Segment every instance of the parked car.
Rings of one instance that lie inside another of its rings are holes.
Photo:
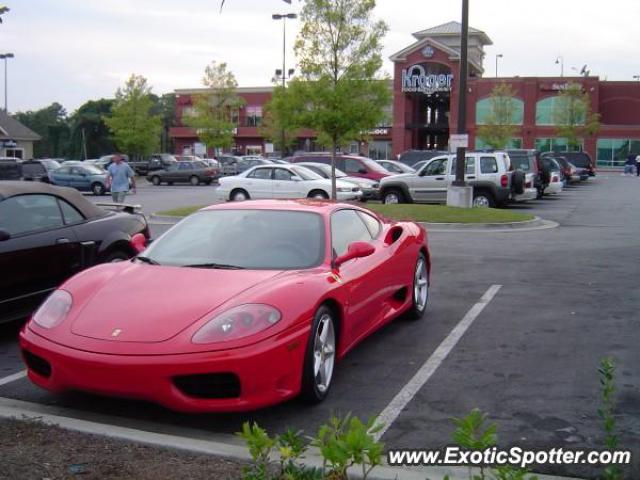
[[[588,176],[592,177],[596,175],[596,164],[587,152],[581,151],[579,152],[546,152],[542,155],[554,158],[558,156],[564,157],[578,169],[578,171],[583,170],[587,170]]]
[[[548,175],[549,181],[544,191],[544,195],[548,195],[557,194],[561,192],[563,188],[563,178],[564,178],[561,165],[554,159],[549,157],[540,158],[540,167],[545,176]]]
[[[53,185],[71,187],[81,191],[90,191],[97,196],[103,195],[108,191],[107,184],[107,179],[108,175],[106,171],[93,165],[86,165],[81,162],[70,164],[66,161],[61,167],[55,170],[50,173],[50,180]]]
[[[72,390],[145,399],[177,411],[198,412],[255,410],[302,395],[309,402],[321,402],[330,391],[336,363],[362,340],[401,315],[420,320],[428,306],[431,262],[425,229],[417,223],[388,221],[365,209],[346,204],[288,200],[213,205],[186,218],[131,261],[98,266],[68,280],[48,298],[20,333],[20,346],[31,382],[53,392]]]
[[[523,171],[527,174],[531,174],[533,178],[533,185],[537,192],[537,198],[542,198],[544,191],[549,182],[549,178],[546,178],[541,172],[539,168],[539,151],[528,149],[509,149],[507,152],[511,161],[511,164],[514,169]]]
[[[202,183],[209,185],[220,176],[218,169],[210,167],[203,162],[199,161],[179,161],[165,169],[152,171],[147,175],[147,180],[154,185],[160,185],[164,182],[171,186],[175,183],[187,183],[196,186]]]
[[[271,165],[275,163],[273,161],[264,158],[252,156],[244,156],[241,160],[237,162],[237,173],[243,172],[255,166],[260,165]]]
[[[376,162],[388,171],[393,174],[408,173],[415,173],[416,171],[415,169],[402,162],[390,160],[376,160]]]
[[[379,182],[361,177],[352,177],[347,175],[339,169],[335,169],[336,178],[345,181],[352,183],[360,187],[362,194],[361,201],[373,200],[379,198]],[[323,163],[301,162],[296,164],[309,169],[326,179],[331,179],[331,166]]]
[[[40,159],[36,160],[23,161],[21,165],[22,169],[22,179],[26,181],[39,181],[47,183],[51,183],[51,173],[62,165],[55,160],[51,159]]]
[[[565,187],[571,183],[580,182],[581,178],[576,167],[570,163],[567,159],[561,156],[557,156],[553,157],[546,156],[542,158],[553,158],[561,166],[563,177]]]
[[[304,167],[296,165],[284,165],[273,164],[254,167],[236,176],[224,177],[220,179],[220,186],[215,190],[219,200],[241,201],[251,199],[298,198],[330,199],[331,195],[331,181]],[[339,180],[336,182],[337,194],[337,199],[342,201],[357,199],[362,196],[362,192],[358,186],[352,183]]]
[[[242,160],[241,157],[230,155],[220,155],[217,159],[220,163],[222,175],[236,175],[240,172],[238,167],[238,163]]]
[[[398,161],[408,165],[412,167],[416,170],[419,169],[414,165],[419,162],[423,162],[431,159],[437,156],[441,156],[450,153],[446,151],[434,150],[409,150],[402,153],[398,155]]]
[[[134,234],[142,233],[148,239],[149,231],[143,215],[120,212],[111,212],[98,207],[86,199],[74,189],[57,187],[38,182],[14,182],[0,182],[0,287],[0,322],[16,320],[28,316],[51,291],[72,275],[96,263],[124,260],[136,254],[129,242]]]
[[[143,159],[129,162],[130,167],[140,176],[144,176],[153,171],[167,168],[174,164],[178,161],[174,155],[163,153],[159,153],[157,154],[152,154]]]
[[[423,160],[419,161],[414,164],[413,164],[412,168],[417,172],[429,162],[429,160]]]
[[[344,172],[348,175],[354,177],[367,178],[371,180],[378,181],[387,176],[392,174],[370,158],[357,156],[353,156],[340,154],[336,158],[336,168]],[[309,162],[331,164],[331,154],[322,152],[320,153],[308,153],[294,156],[290,158],[291,163]]]
[[[504,152],[468,152],[466,157],[465,180],[474,187],[473,206],[490,207],[503,206],[512,201],[522,201],[536,198],[536,191],[533,185],[533,176],[520,171],[512,171],[509,156]],[[455,178],[456,155],[447,155],[433,158],[417,173],[396,175],[384,178],[380,183],[382,201],[387,204],[400,203],[446,203],[447,188]]]
[[[20,180],[22,177],[22,173],[21,162],[19,159],[10,157],[0,157],[0,180]]]

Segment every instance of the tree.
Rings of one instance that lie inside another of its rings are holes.
[[[305,107],[299,100],[293,100],[293,91],[284,88],[280,86],[275,88],[272,98],[264,107],[262,124],[259,130],[260,134],[274,144],[275,150],[282,152],[283,156],[292,148],[298,137],[297,133],[299,129],[297,121],[298,112]]]
[[[295,49],[302,77],[289,83],[291,98],[298,102],[303,99],[303,105],[298,114],[297,122],[300,126],[314,129],[318,134],[319,142],[332,146],[332,198],[336,199],[335,170],[335,159],[338,146],[349,141],[361,138],[363,132],[373,129],[385,117],[384,108],[392,101],[386,78],[379,77],[379,71],[382,65],[381,42],[388,29],[384,21],[373,21],[372,14],[376,0],[307,0],[300,15],[303,25],[295,44]]]
[[[176,125],[176,119],[175,108],[176,96],[172,92],[159,97],[153,94],[151,95],[154,105],[151,110],[152,114],[156,114],[161,116],[162,122],[161,148],[162,152],[168,152],[173,151],[173,142],[169,135],[169,129]]]
[[[34,158],[55,157],[59,157],[66,148],[69,136],[69,132],[67,122],[67,112],[61,104],[55,102],[50,105],[36,111],[18,112],[13,116],[21,123],[40,135],[42,139],[34,144]]]
[[[244,100],[236,94],[238,84],[232,72],[228,71],[226,63],[218,63],[214,61],[206,67],[204,76],[202,80],[203,84],[210,89],[211,93],[200,94],[192,96],[193,109],[191,114],[183,115],[182,121],[186,125],[195,129],[201,142],[212,148],[230,148],[234,142],[234,136],[237,124],[233,119],[239,108],[244,104]]]
[[[133,156],[142,156],[150,154],[159,147],[161,130],[161,119],[160,115],[150,113],[154,103],[151,97],[151,88],[143,76],[131,75],[124,87],[117,90],[115,102],[111,117],[105,118],[105,122],[113,134],[114,141],[118,149]]]
[[[597,133],[600,128],[600,115],[596,113],[592,112],[590,95],[582,89],[581,85],[577,83],[570,83],[558,96],[554,105],[552,113],[553,122],[556,126],[556,135],[562,138],[566,138],[570,150],[577,150],[581,148],[581,138],[587,135],[593,135]]]
[[[517,108],[518,106],[514,98],[516,94],[510,84],[502,83],[493,88],[490,98],[490,109],[478,131],[477,136],[486,144],[492,148],[498,149],[502,149],[506,148],[514,135],[517,131],[516,122]]]
[[[105,122],[105,118],[111,117],[113,106],[115,102],[113,99],[101,99],[88,101],[82,105],[69,117],[68,121],[70,136],[67,148],[65,153],[68,157],[80,159],[85,157],[90,158],[96,158],[106,154],[112,153],[116,150],[110,131]]]

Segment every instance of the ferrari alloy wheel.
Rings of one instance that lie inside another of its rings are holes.
[[[427,262],[423,253],[420,253],[417,259],[413,277],[412,300],[412,306],[409,312],[410,317],[416,319],[422,318],[428,302],[429,290],[429,284]]]
[[[322,401],[326,396],[330,388],[335,364],[336,346],[336,333],[332,310],[325,305],[317,310],[307,348],[303,376],[302,393],[306,399],[314,403]]]

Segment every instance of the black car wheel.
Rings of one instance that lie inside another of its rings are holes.
[[[490,208],[495,208],[496,204],[495,200],[492,194],[488,192],[483,190],[478,190],[480,191],[474,192],[473,199],[473,207]]]
[[[194,175],[195,176],[190,177],[190,184],[194,186],[198,186],[200,182],[199,178],[198,177]]]
[[[230,200],[233,201],[242,201],[249,200],[250,198],[249,193],[242,189],[236,189],[231,192],[230,196]]]
[[[325,192],[321,190],[314,190],[308,194],[308,198],[318,199],[319,200],[325,200],[329,198],[329,195]]]
[[[334,313],[327,305],[323,305],[315,312],[311,334],[308,341],[303,369],[302,388],[301,393],[304,399],[312,403],[317,403],[325,399],[331,387],[335,362],[337,339]]]
[[[106,190],[103,184],[96,182],[91,185],[91,191],[92,191],[94,195],[99,196],[104,195],[104,194]]]
[[[132,257],[131,256],[131,255],[126,252],[122,250],[115,250],[107,255],[104,260],[104,263],[113,263],[125,261]]]
[[[394,204],[405,203],[404,194],[400,190],[392,189],[385,192],[383,196],[383,204]]]
[[[151,181],[153,185],[157,186],[161,184],[161,180],[159,176],[156,175],[151,178]]]

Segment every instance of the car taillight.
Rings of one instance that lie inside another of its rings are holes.
[[[502,175],[500,180],[501,184],[501,187],[505,188],[508,186],[509,180],[507,175],[505,174],[506,175]]]

